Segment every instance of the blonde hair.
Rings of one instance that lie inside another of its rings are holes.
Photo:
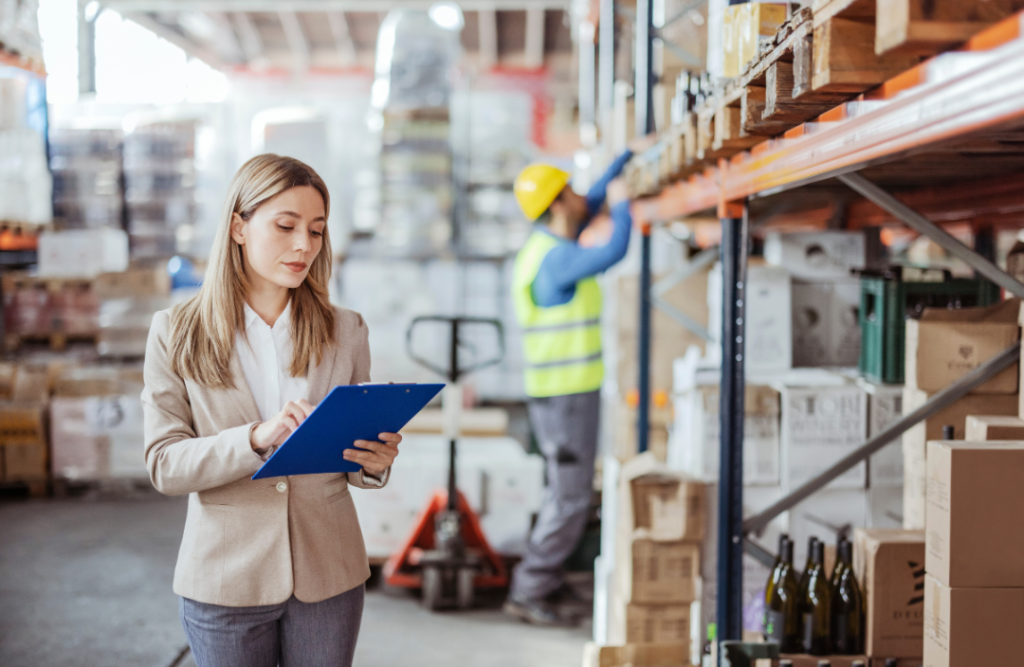
[[[171,315],[169,356],[172,370],[181,377],[215,388],[235,387],[230,368],[237,332],[245,330],[244,305],[249,286],[245,275],[242,248],[231,236],[231,225],[234,213],[247,222],[260,206],[277,195],[293,187],[312,186],[323,196],[325,218],[329,213],[329,194],[322,179],[312,168],[296,159],[270,154],[255,156],[239,169],[232,181],[222,214],[203,284],[197,295],[174,310]],[[320,364],[325,348],[334,344],[335,312],[329,301],[328,287],[331,273],[331,248],[328,231],[325,225],[320,252],[313,260],[306,278],[300,286],[290,290],[293,355],[290,371],[293,377],[300,377],[306,373],[311,361]]]

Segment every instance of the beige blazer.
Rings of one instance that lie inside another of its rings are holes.
[[[189,495],[187,518],[173,580],[174,593],[201,602],[229,606],[252,606],[282,603],[293,594],[303,602],[321,601],[361,585],[370,575],[364,543],[348,485],[369,488],[360,473],[309,475],[258,480],[249,479],[264,462],[250,447],[249,431],[261,421],[253,395],[247,385],[237,352],[231,361],[234,389],[210,389],[172,373],[168,358],[169,310],[155,314],[145,354],[143,403],[146,464],[155,487],[164,495]],[[370,381],[370,357],[367,328],[361,316],[349,310],[337,309],[336,343],[308,373],[309,403],[318,404],[334,386]]]

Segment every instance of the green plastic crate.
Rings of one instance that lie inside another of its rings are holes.
[[[859,359],[859,369],[862,375],[874,382],[890,384],[904,383],[905,324],[906,318],[918,316],[924,308],[962,308],[991,305],[1000,299],[999,288],[989,281],[981,279],[954,279],[943,282],[905,282],[901,280],[863,276],[861,280],[861,294],[859,320],[861,331],[861,349]]]

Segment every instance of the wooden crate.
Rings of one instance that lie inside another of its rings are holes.
[[[48,453],[46,441],[29,444],[7,445],[0,446],[0,456],[3,460],[3,482],[34,482],[48,479]]]

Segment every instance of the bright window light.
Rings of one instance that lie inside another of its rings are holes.
[[[198,59],[193,58],[188,61],[186,68],[186,101],[193,103],[219,103],[224,101],[229,91],[229,84],[226,75]]]
[[[78,79],[77,22],[78,0],[40,0],[38,18],[42,42],[44,63],[47,71],[47,100],[52,104],[72,103],[78,98]]]
[[[96,100],[107,103],[176,103],[185,99],[187,58],[183,50],[131,21],[125,20],[115,12],[108,10],[101,13],[96,21]]]
[[[461,30],[464,26],[464,18],[461,10],[458,5],[452,2],[438,2],[429,8],[428,15],[438,26],[447,30]]]

